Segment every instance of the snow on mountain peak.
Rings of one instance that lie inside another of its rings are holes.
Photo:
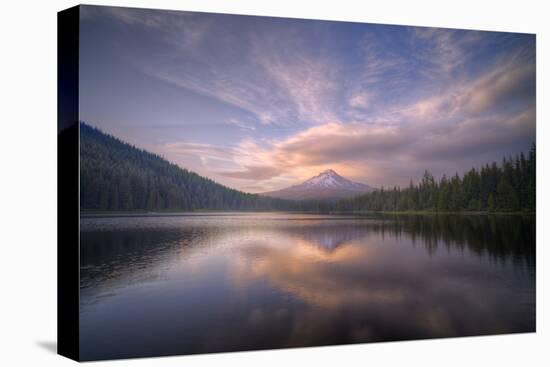
[[[341,176],[331,168],[324,171],[300,184],[294,185],[280,190],[264,193],[264,195],[269,196],[292,200],[315,199],[328,199],[347,198],[357,196],[375,190],[366,184],[351,181]]]
[[[320,173],[320,175],[334,175],[339,176],[335,171],[331,169],[328,169]]]
[[[300,185],[299,186],[309,187],[332,188],[357,188],[358,186],[362,186],[362,184],[356,183],[348,180],[341,176],[331,169],[327,169],[316,176],[309,179]]]

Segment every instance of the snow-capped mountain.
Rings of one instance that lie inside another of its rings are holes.
[[[292,200],[315,199],[337,199],[354,197],[374,190],[373,188],[365,184],[351,181],[341,176],[332,169],[328,169],[298,185],[275,191],[263,193],[263,195],[268,196]]]

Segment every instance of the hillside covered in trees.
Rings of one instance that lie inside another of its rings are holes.
[[[219,210],[279,210],[288,209],[288,203],[282,200],[244,193],[224,186],[173,164],[158,156],[125,143],[86,124],[80,123],[80,205],[82,210],[117,211],[148,210],[172,210],[188,211],[200,209]]]
[[[457,174],[450,178],[444,176],[438,181],[426,170],[421,181],[416,185],[411,182],[408,188],[395,187],[389,190],[382,189],[350,200],[341,201],[337,205],[337,210],[386,211],[425,211],[448,212],[471,211],[506,212],[534,212],[536,208],[536,152],[534,144],[527,157],[522,153],[513,158],[504,158],[500,166],[495,163],[485,165],[479,170],[473,168],[461,177]]]
[[[260,211],[277,210],[300,211],[434,211],[438,212],[479,211],[500,212],[535,211],[535,166],[536,158],[534,145],[526,158],[523,153],[513,158],[504,159],[501,165],[493,164],[483,166],[479,171],[473,168],[461,177],[457,174],[450,178],[443,176],[438,182],[427,170],[418,184],[411,183],[407,188],[395,187],[389,190],[381,189],[355,198],[336,201],[291,201],[250,194],[231,189],[171,163],[158,156],[125,143],[86,124],[80,123],[80,183],[81,210],[110,211],[131,211],[135,210],[154,211],[235,210]]]

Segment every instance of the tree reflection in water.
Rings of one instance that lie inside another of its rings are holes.
[[[236,217],[136,218],[84,219],[81,234],[81,313],[84,358],[111,358],[135,355],[160,355],[441,337],[535,331],[535,219],[528,216],[324,216],[289,214],[252,214]]]

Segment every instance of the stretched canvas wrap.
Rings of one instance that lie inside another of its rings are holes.
[[[79,6],[58,13],[59,281],[59,354],[81,361],[517,333],[535,332],[535,220],[536,38],[529,34],[112,7]]]

